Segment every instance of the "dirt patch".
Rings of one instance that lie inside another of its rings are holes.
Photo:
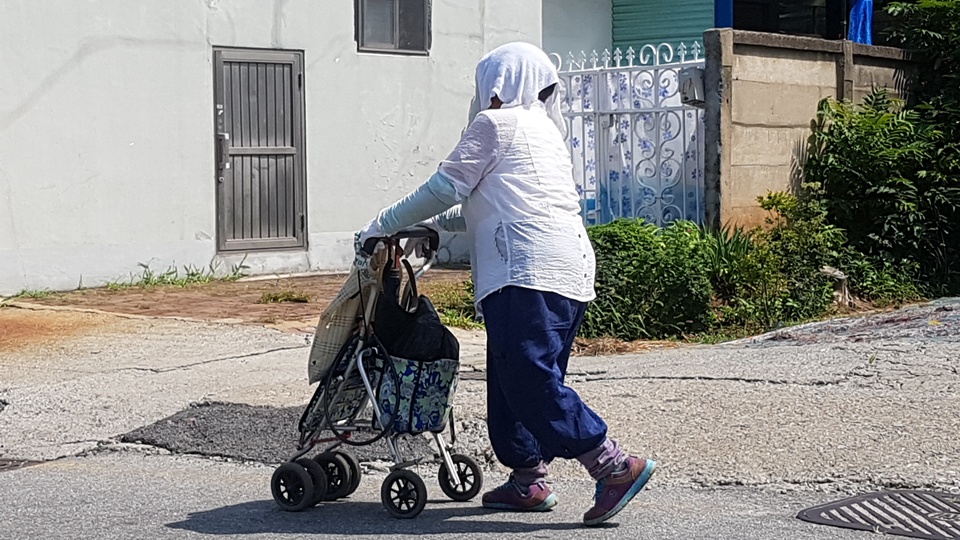
[[[7,307],[0,309],[0,352],[19,350],[55,342],[61,342],[65,339],[88,334],[101,329],[108,324],[108,318],[73,312],[37,311]]]
[[[319,317],[342,287],[346,275],[321,275],[307,277],[263,279],[197,284],[184,287],[166,286],[112,290],[107,288],[89,289],[56,294],[28,301],[32,304],[90,309],[111,313],[153,317],[173,317],[207,321],[262,325],[289,332],[313,333]],[[578,338],[571,353],[577,356],[592,356],[628,354],[679,346],[676,342],[654,341],[625,342],[611,338],[591,339]],[[426,274],[420,281],[422,292],[432,296],[436,303],[450,295],[448,284],[458,284],[470,279],[469,271],[437,269]],[[278,299],[291,299],[296,301],[270,301]],[[49,331],[52,336],[58,331]]]
[[[169,286],[112,290],[107,288],[89,289],[57,294],[29,301],[34,304],[53,306],[65,306],[99,310],[104,312],[155,317],[175,317],[217,322],[226,322],[264,325],[287,331],[312,332],[320,316],[342,287],[346,275],[323,275],[306,277],[248,280],[232,282],[216,282],[183,287]],[[463,281],[469,278],[469,272],[457,270],[433,270],[422,278],[421,283],[433,283],[441,281]],[[277,302],[268,300],[281,298],[297,298],[297,302]]]
[[[572,355],[577,356],[603,356],[627,354],[631,354],[666,348],[674,348],[680,346],[680,342],[662,341],[635,341],[627,342],[612,338],[577,338],[572,349]]]

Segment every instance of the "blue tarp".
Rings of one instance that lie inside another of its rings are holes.
[[[849,22],[848,40],[863,44],[872,45],[872,18],[874,9],[873,0],[855,0],[850,13]]]

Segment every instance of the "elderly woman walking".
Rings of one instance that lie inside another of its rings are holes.
[[[570,157],[563,140],[564,124],[559,112],[557,71],[544,51],[527,43],[511,43],[493,50],[479,62],[476,72],[475,116],[456,147],[430,179],[400,201],[384,209],[358,233],[358,241],[392,234],[417,223],[443,230],[468,232],[477,308],[487,326],[487,420],[490,439],[498,460],[513,471],[506,483],[482,495],[483,507],[517,511],[546,511],[557,504],[557,498],[545,481],[549,463],[556,458],[577,459],[596,481],[595,504],[584,514],[585,525],[599,525],[618,513],[646,484],[657,466],[653,460],[629,456],[608,434],[607,424],[564,381],[571,349],[589,301],[594,299],[595,258],[582,221]]]

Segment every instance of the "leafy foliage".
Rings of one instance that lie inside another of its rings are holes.
[[[920,300],[923,296],[917,285],[918,265],[909,261],[893,261],[886,259],[868,257],[849,247],[842,253],[840,265],[849,277],[852,291],[858,298],[872,302],[880,307]]]
[[[936,125],[923,122],[918,112],[904,108],[901,102],[889,98],[886,91],[877,89],[866,98],[862,107],[824,99],[821,103],[809,144],[809,155],[805,168],[807,198],[822,200],[830,224],[845,230],[851,247],[875,261],[886,261],[895,266],[902,264],[919,267],[919,278],[934,295],[949,289],[958,279],[958,264],[960,233],[960,154],[955,143],[946,142],[943,131]]]
[[[598,260],[597,299],[588,310],[583,332],[587,336],[610,335],[626,339],[673,336],[710,329],[709,335],[736,335],[821,316],[832,302],[833,282],[820,270],[829,265],[846,272],[855,295],[881,305],[917,300],[924,296],[960,292],[960,0],[920,0],[891,3],[886,9],[893,19],[892,41],[912,50],[920,65],[912,94],[918,105],[912,108],[877,89],[860,106],[829,100],[821,102],[813,128],[800,196],[775,193],[760,198],[760,205],[770,213],[766,226],[747,231],[735,227],[692,234],[691,224],[676,224],[662,230],[638,221],[620,221],[590,229]]]
[[[640,221],[621,220],[589,230],[597,257],[597,299],[588,309],[582,333],[584,337],[612,336],[624,339],[659,338],[698,335],[702,337],[704,332],[740,335],[822,315],[832,301],[832,282],[820,272],[822,267],[837,260],[843,243],[843,232],[827,223],[823,209],[816,204],[804,202],[789,194],[777,193],[761,198],[760,204],[771,213],[766,226],[749,231],[728,227],[718,231],[705,231],[688,222],[679,222],[662,229]]]
[[[734,228],[727,226],[718,231],[703,230],[703,237],[707,254],[709,279],[713,285],[715,294],[720,300],[729,301],[735,297],[744,268],[745,262],[754,249],[754,245],[747,232],[741,227]]]
[[[791,195],[783,193],[773,193],[759,199],[760,205],[770,213],[766,227],[758,228],[749,233],[750,246],[729,271],[732,276],[733,292],[718,308],[718,318],[725,325],[764,330],[787,323],[805,320],[822,315],[832,301],[832,282],[819,270],[835,261],[843,242],[842,231],[826,223],[823,211],[818,205],[802,201]]]
[[[713,319],[710,307],[712,289],[707,271],[708,263],[704,237],[693,223],[678,222],[662,229],[642,221],[618,220],[608,224],[592,227],[589,232],[597,257],[597,300],[591,303],[587,311],[581,335],[585,337],[611,336],[626,340],[676,336],[689,332],[698,332],[708,328]]]
[[[927,104],[926,108],[932,120],[954,125],[960,114],[960,0],[918,0],[914,2],[893,2],[886,7],[887,13],[893,16],[893,30],[890,37],[893,42],[912,51],[914,60],[918,61],[921,65],[917,73],[916,90],[918,100]]]

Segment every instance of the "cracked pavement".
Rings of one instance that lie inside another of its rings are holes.
[[[0,457],[48,460],[90,450],[123,434],[185,409],[190,403],[228,399],[240,403],[294,406],[309,398],[304,382],[308,341],[306,336],[233,325],[193,324],[179,321],[127,319],[91,314],[90,318],[110,320],[110,324],[97,333],[43,344],[16,352],[0,352],[0,398],[9,404],[0,417]]]
[[[650,519],[612,531],[613,536],[787,538],[846,538],[845,533],[793,523],[796,511],[849,494],[885,488],[926,488],[959,492],[960,484],[960,301],[944,301],[889,313],[806,325],[724,345],[679,347],[634,355],[572,359],[568,381],[610,424],[610,433],[629,450],[655,457],[663,464],[648,497],[652,506],[630,505],[632,516],[651,511]],[[268,484],[271,465],[293,450],[296,418],[313,391],[305,382],[309,337],[259,327],[85,314],[98,320],[98,331],[0,354],[0,458],[58,461],[3,473],[0,504],[13,505],[15,529],[0,528],[0,538],[61,535],[32,521],[49,514],[18,499],[52,480],[82,491],[83,475],[146,466],[161,493],[175,496],[189,470],[214,485],[215,495],[188,495],[182,506],[165,501],[163,519],[128,501],[138,520],[182,520],[191,527],[166,527],[156,537],[209,533],[216,523],[236,535],[307,534],[311,528],[297,517],[272,514]],[[475,375],[462,381],[457,396],[458,448],[486,463],[489,486],[505,474],[493,462],[484,427],[483,337],[477,333],[460,332],[464,369]],[[583,487],[568,497],[585,505],[590,482],[577,464],[562,461],[553,464],[551,475],[558,489]],[[698,524],[719,527],[715,536],[668,524],[671,510],[682,513]],[[236,530],[229,522],[252,511],[277,527]],[[393,528],[372,526],[322,530],[327,534],[390,535]],[[757,503],[737,519],[716,510],[693,509],[709,502],[733,507]],[[380,511],[375,480],[356,495]],[[475,502],[443,516],[441,523],[471,518]],[[374,449],[362,457],[375,476],[384,452]],[[216,479],[224,475],[245,479],[235,490]],[[120,492],[131,491],[138,473],[128,481],[112,480]],[[505,526],[502,532],[528,535],[535,528]],[[497,531],[478,525],[477,536],[499,537]],[[441,535],[445,528],[430,520],[426,528]],[[91,494],[93,506],[112,504]],[[547,523],[540,517],[519,523]],[[22,529],[31,535],[3,534]]]

